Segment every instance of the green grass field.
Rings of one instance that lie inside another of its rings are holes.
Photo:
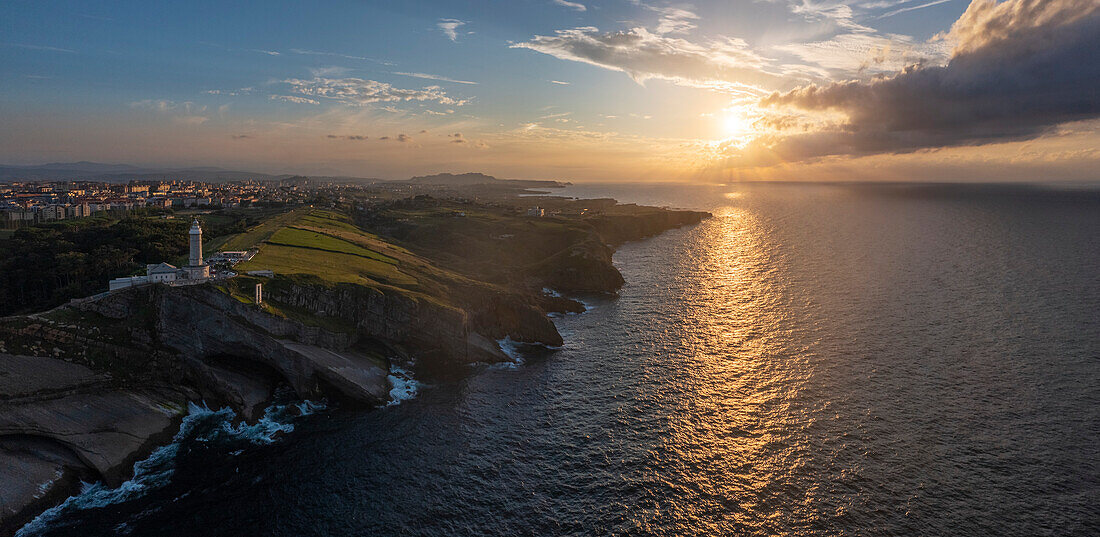
[[[279,230],[266,241],[269,244],[321,250],[336,253],[341,253],[369,258],[391,264],[397,264],[397,260],[393,258],[330,235],[297,227],[286,227]]]
[[[243,233],[221,237],[208,241],[205,246],[207,251],[211,252],[222,251],[239,251],[248,250],[255,247],[273,235],[276,231],[302,217],[305,213],[306,209],[298,209],[276,215],[249,229]]]
[[[313,275],[334,283],[354,283],[373,286],[385,285],[409,289],[418,286],[417,278],[401,270],[402,263],[396,258],[379,251],[387,249],[388,244],[377,237],[354,226],[346,216],[331,211],[299,209],[273,218],[225,242],[224,249],[259,247],[259,253],[252,259],[237,265],[238,272],[264,269],[287,275],[302,274]]]

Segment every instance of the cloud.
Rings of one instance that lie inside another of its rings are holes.
[[[342,135],[328,134],[325,138],[332,139],[343,139],[351,141],[365,141],[369,139],[369,137],[365,135]]]
[[[237,140],[248,139],[253,138],[253,136],[246,134],[236,134],[231,136],[232,139]]]
[[[449,142],[451,143],[460,144],[464,144],[468,143],[468,140],[464,138],[461,133],[456,133],[447,136],[453,139]]]
[[[69,49],[57,47],[15,43],[5,43],[15,47],[29,50],[33,50],[53,52],[72,53],[76,53],[76,51]]]
[[[251,87],[247,87],[236,90],[223,90],[217,89],[207,90],[202,93],[212,95],[221,95],[234,96],[247,95],[252,93],[256,90]]]
[[[1050,36],[1061,28],[1080,23],[1084,19],[1094,18],[1100,6],[1095,0],[1012,0],[999,4],[993,0],[974,0],[946,36],[939,36],[955,45],[955,53],[960,54],[1012,40],[1018,41],[1022,32],[1037,32],[1042,35],[1031,36],[1037,41],[1031,45],[1041,44],[1042,36]]]
[[[178,116],[174,116],[171,118],[173,122],[185,125],[199,125],[209,120],[210,119],[204,116],[192,115],[182,115]]]
[[[208,107],[204,105],[198,105],[192,102],[188,101],[178,103],[170,100],[162,99],[157,100],[151,99],[146,99],[129,103],[130,107],[136,109],[150,111],[169,116],[172,122],[187,125],[198,125],[206,122],[209,118],[204,115]]]
[[[934,0],[920,5],[896,9],[885,13],[876,18],[880,19],[890,17],[903,13],[922,9],[942,4],[953,0]]]
[[[348,59],[369,61],[386,65],[393,65],[393,63],[385,60],[381,60],[373,58],[361,56],[329,52],[293,48],[289,52],[300,55],[307,55],[328,56]]]
[[[908,36],[892,34],[884,36],[866,32],[851,32],[837,35],[828,40],[805,43],[795,43],[773,46],[773,50],[789,53],[812,65],[785,65],[788,74],[824,78],[852,78],[861,74],[894,73],[907,66],[917,63],[939,63],[947,60],[951,48],[943,42],[918,43]]]
[[[701,18],[695,13],[682,8],[672,7],[659,7],[645,6],[650,10],[658,12],[660,16],[657,27],[654,31],[658,34],[664,34],[687,33],[698,26],[693,22]]]
[[[444,35],[452,41],[457,41],[457,34],[456,30],[458,27],[466,24],[466,22],[455,19],[440,19],[440,22],[437,23],[437,27],[444,33]]]
[[[760,103],[788,113],[839,114],[844,119],[823,122],[808,132],[764,138],[755,145],[784,160],[808,159],[826,155],[906,152],[923,149],[1030,139],[1045,134],[1058,124],[1100,117],[1100,94],[1094,87],[1100,76],[1100,62],[1093,61],[1100,46],[1100,5],[1091,0],[1010,0],[999,4],[991,0],[975,0],[942,39],[955,45],[950,61],[944,65],[910,67],[892,77],[868,82],[850,81],[819,86],[812,85],[766,97]]]
[[[393,74],[410,77],[425,79],[442,81],[461,84],[474,85],[479,83],[471,81],[458,80],[442,76],[422,73],[406,72],[394,72]]]
[[[402,143],[405,143],[413,141],[413,138],[407,134],[401,133],[395,137],[387,136],[383,136],[378,139],[384,141],[394,141]]]
[[[573,2],[565,0],[553,0],[553,3],[560,6],[569,8],[575,10],[579,12],[583,12],[587,10],[586,6],[580,3]]]
[[[768,60],[753,52],[743,40],[732,38],[717,39],[701,44],[652,32],[640,27],[617,32],[601,33],[595,26],[556,31],[554,36],[536,36],[527,42],[512,44],[511,48],[524,48],[566,60],[581,62],[611,70],[624,72],[639,83],[652,79],[663,79],[682,85],[715,89],[751,90],[752,84],[775,80],[776,76],[761,70]]]
[[[277,56],[281,55],[280,52],[261,49],[249,49],[250,51],[259,53],[272,56]]]
[[[572,83],[568,82],[555,80],[550,80],[551,83],[559,85],[569,85]]]
[[[429,86],[418,89],[408,89],[396,88],[387,83],[356,78],[343,78],[337,79],[317,77],[308,80],[289,79],[282,82],[290,85],[293,92],[312,98],[323,98],[347,104],[360,105],[381,102],[419,101],[451,105],[464,105],[467,101],[449,97],[439,86]]]
[[[271,95],[269,98],[272,100],[279,100],[299,104],[314,104],[312,105],[321,104],[317,100],[299,96],[285,95]]]

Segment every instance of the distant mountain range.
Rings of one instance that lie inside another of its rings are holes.
[[[107,182],[119,182],[157,180],[185,180],[209,182],[223,182],[249,179],[258,180],[278,180],[301,176],[287,174],[275,175],[256,172],[226,170],[214,167],[168,168],[146,168],[124,164],[107,164],[83,161],[72,163],[53,163],[28,166],[0,165],[0,181],[25,180],[83,180]],[[406,182],[429,185],[464,186],[491,184],[527,187],[559,187],[568,184],[555,181],[525,180],[507,180],[480,173],[465,173],[461,174],[441,173],[433,175],[413,177]],[[327,181],[342,181],[368,183],[385,181],[377,179],[353,177],[307,176],[313,179]]]
[[[487,184],[504,184],[529,187],[560,187],[569,184],[550,180],[511,180],[501,179],[485,174],[472,172],[460,174],[443,173],[427,176],[419,176],[411,178],[409,182],[420,184],[456,186],[465,186]]]

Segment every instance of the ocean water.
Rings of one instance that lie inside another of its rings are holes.
[[[587,298],[589,312],[554,318],[567,342],[558,350],[525,349],[515,367],[473,367],[452,375],[411,378],[416,372],[398,371],[400,404],[372,411],[330,409],[293,419],[293,430],[259,444],[230,435],[181,439],[166,481],[115,502],[64,508],[31,534],[192,536],[467,535],[1100,535],[1100,191],[1073,187],[906,185],[741,185],[725,187],[598,185],[567,189],[572,195],[712,210],[714,219],[619,248],[614,260],[628,282],[617,299]]]

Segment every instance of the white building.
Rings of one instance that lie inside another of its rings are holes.
[[[179,276],[180,269],[170,264],[161,262],[163,263],[147,265],[147,276],[149,283],[165,283],[175,281]]]
[[[109,290],[111,291],[149,283],[149,279],[148,276],[133,276],[129,277],[117,278],[109,281]]]

